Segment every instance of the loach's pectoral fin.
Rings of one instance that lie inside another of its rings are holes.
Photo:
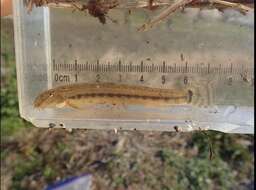
[[[79,109],[80,111],[81,108],[72,103],[68,100],[65,101],[65,102],[67,106],[72,108],[75,109]]]
[[[72,103],[68,100],[66,100],[60,104],[57,105],[58,108],[71,107],[69,108],[77,109],[81,109],[81,108]]]

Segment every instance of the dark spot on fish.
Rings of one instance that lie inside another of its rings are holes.
[[[193,92],[190,90],[188,90],[188,103],[191,103],[192,101]]]

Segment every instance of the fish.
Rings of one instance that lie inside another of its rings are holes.
[[[164,89],[141,86],[120,84],[110,83],[78,83],[80,84],[75,84],[59,86],[45,91],[39,94],[36,98],[34,102],[34,107],[39,109],[52,108],[62,108],[69,107],[79,109],[89,105],[104,104],[116,106],[121,105],[140,105],[148,107],[163,106],[178,105],[182,105],[191,104],[193,97],[193,91],[190,89]]]

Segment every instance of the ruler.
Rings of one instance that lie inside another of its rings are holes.
[[[231,103],[237,105],[249,106],[253,104],[254,70],[250,67],[246,67],[242,64],[238,65],[231,64],[206,64],[202,63],[190,65],[188,62],[172,63],[165,61],[158,63],[147,63],[150,61],[141,61],[137,63],[121,61],[114,62],[96,60],[95,62],[91,62],[83,60],[75,60],[70,63],[63,61],[58,62],[55,58],[52,62],[52,82],[54,86],[76,83],[102,83],[107,82],[149,86],[159,88],[172,88],[179,87],[183,88],[197,86],[201,86],[201,91],[205,92],[206,99],[207,104],[226,104]]]
[[[226,78],[229,82],[234,81],[243,81],[245,85],[249,84],[253,85],[254,79],[253,80],[254,70],[252,67],[244,67],[243,63],[240,66],[231,64],[230,62],[229,66],[220,64],[216,64],[212,65],[210,63],[206,64],[202,63],[190,65],[188,62],[177,64],[168,64],[167,61],[162,61],[162,63],[146,63],[142,61],[138,63],[131,63],[133,62],[125,63],[120,60],[116,63],[112,63],[108,61],[103,61],[101,62],[98,60],[94,62],[82,61],[75,60],[70,63],[65,63],[57,62],[54,58],[52,66],[54,82],[64,83],[73,81],[78,83],[78,76],[81,76],[80,82],[87,81],[82,76],[82,75],[86,73],[96,73],[100,74],[107,73],[114,73],[125,74],[134,73],[141,74],[145,73],[150,74],[152,73],[157,74],[165,74],[166,76],[174,74],[185,75],[194,75],[201,76],[214,75],[216,80],[219,79]],[[72,73],[75,77],[75,80],[72,80]]]

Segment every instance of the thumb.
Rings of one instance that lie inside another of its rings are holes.
[[[1,18],[3,16],[7,16],[12,14],[12,0],[1,0]]]

